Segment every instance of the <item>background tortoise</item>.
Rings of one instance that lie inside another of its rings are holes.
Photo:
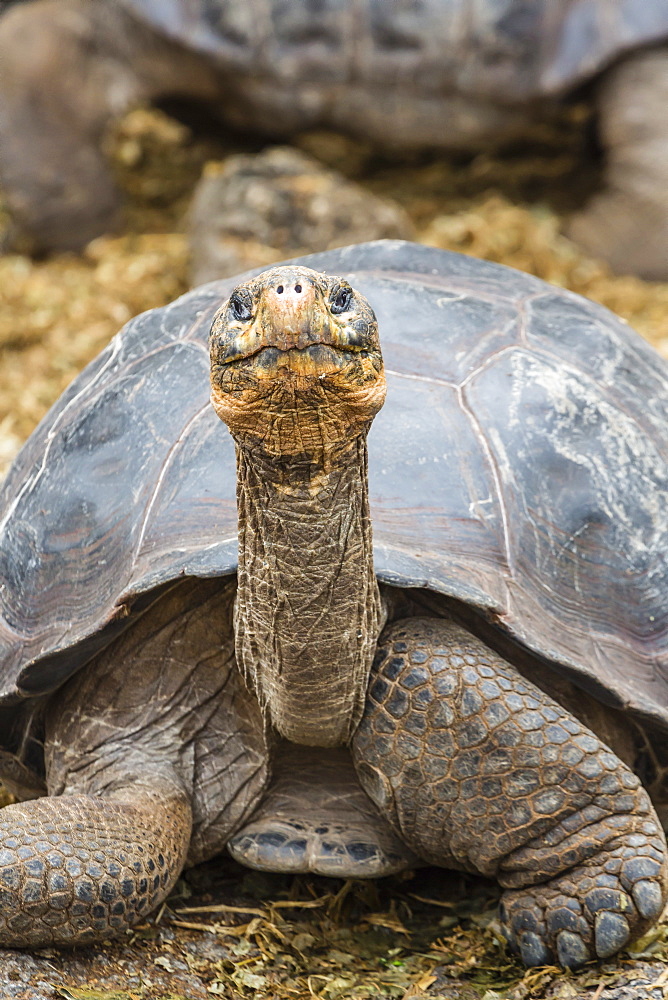
[[[229,124],[279,137],[316,126],[326,126],[397,147],[483,148],[491,142],[517,134],[551,102],[596,78],[600,137],[607,156],[607,187],[573,223],[572,235],[589,250],[609,260],[616,269],[655,278],[668,278],[668,130],[665,112],[668,101],[668,6],[664,0],[485,0],[425,0],[411,5],[400,0],[313,0],[299,4],[263,0],[143,0],[36,0],[13,7],[0,21],[0,175],[17,226],[38,250],[76,249],[112,225],[120,198],[100,147],[106,125],[132,103],[181,96],[209,102]]]
[[[163,899],[182,867],[225,849],[251,867],[371,877],[425,861],[482,872],[506,886],[501,916],[511,944],[529,965],[557,959],[567,966],[612,953],[659,916],[666,895],[665,841],[645,791],[634,773],[561,705],[570,706],[640,772],[658,807],[667,799],[662,766],[667,718],[666,510],[668,378],[659,356],[605,309],[507,268],[411,244],[385,241],[306,258],[321,274],[294,266],[273,270],[230,293],[234,282],[218,282],[134,319],[72,385],[23,448],[0,496],[1,773],[23,796],[46,796],[0,813],[0,945],[33,945],[87,940],[120,931]],[[365,488],[365,433],[385,391],[373,313],[359,294],[330,273],[343,274],[374,303],[382,327],[389,395],[370,436],[370,476],[376,590]],[[215,316],[211,341],[213,401],[238,441],[240,552],[238,588],[234,445],[208,404],[206,340]],[[469,627],[559,699],[553,701],[471,634]],[[236,591],[237,658],[251,688],[236,668],[231,615]],[[367,693],[369,664],[385,614],[391,621],[381,637]]]

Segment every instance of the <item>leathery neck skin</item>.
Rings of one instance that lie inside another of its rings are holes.
[[[385,385],[375,318],[367,302],[345,283],[301,267],[274,269],[235,290],[214,321],[211,338],[213,406],[232,432],[236,444],[239,560],[235,623],[237,658],[271,725],[285,738],[304,745],[334,746],[348,743],[362,715],[369,673],[382,623],[381,602],[373,566],[372,537],[368,498],[366,437],[371,421],[384,402]]]

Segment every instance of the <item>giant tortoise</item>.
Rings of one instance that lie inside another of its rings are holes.
[[[387,241],[332,251],[237,281],[213,283],[131,321],[64,394],[19,454],[0,495],[0,774],[26,800],[0,812],[0,945],[78,944],[121,932],[164,899],[182,868],[225,850],[250,868],[368,878],[427,863],[482,873],[502,885],[501,920],[510,944],[528,965],[559,961],[567,967],[612,954],[658,919],[667,893],[666,843],[657,814],[668,800],[665,776],[668,717],[668,374],[662,360],[623,323],[597,305],[507,268],[408,243]]]
[[[226,123],[279,138],[318,125],[369,138],[385,146],[478,149],[520,133],[548,107],[593,80],[600,138],[607,157],[606,187],[573,222],[571,234],[589,250],[608,259],[616,269],[668,280],[668,3],[664,0],[314,0],[299,3],[271,0],[36,0],[15,5],[0,21],[0,177],[23,244],[39,250],[76,249],[114,223],[120,199],[100,146],[107,125],[133,103],[177,96],[208,102]]]

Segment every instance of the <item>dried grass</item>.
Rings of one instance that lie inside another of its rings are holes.
[[[119,176],[128,196],[124,233],[95,240],[81,257],[63,254],[37,263],[19,255],[0,256],[0,476],[21,443],[75,374],[93,357],[128,318],[145,309],[164,304],[187,289],[188,249],[182,228],[189,197],[206,161],[229,152],[211,138],[194,139],[189,129],[158,111],[140,109],[126,116],[110,144]],[[622,316],[668,357],[668,284],[648,283],[634,277],[612,276],[601,262],[585,256],[558,231],[563,217],[597,182],[582,145],[584,109],[576,107],[554,121],[535,128],[525,142],[502,151],[449,160],[426,155],[384,161],[363,144],[325,133],[308,133],[298,141],[303,148],[379,193],[402,203],[414,221],[421,241],[509,264],[596,299]]]

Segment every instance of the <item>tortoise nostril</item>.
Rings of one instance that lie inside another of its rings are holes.
[[[284,289],[283,285],[279,285],[276,289],[278,294],[282,294],[284,290]]]
[[[294,289],[296,293],[301,293],[302,289],[302,288],[301,284],[296,284]]]

